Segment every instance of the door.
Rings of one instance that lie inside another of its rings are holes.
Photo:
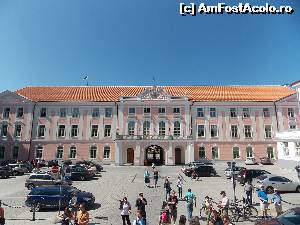
[[[175,148],[175,163],[176,165],[181,164],[181,149],[179,148]]]
[[[145,165],[151,165],[153,162],[156,165],[162,165],[163,163],[163,149],[159,146],[155,145],[151,145],[146,149],[145,160]]]
[[[133,164],[134,162],[134,150],[132,148],[128,148],[127,151],[127,163],[129,163]]]

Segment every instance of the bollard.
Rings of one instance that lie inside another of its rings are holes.
[[[33,202],[33,206],[32,213],[33,211],[32,220],[30,221],[35,221],[35,214],[36,208],[36,204],[37,203]]]

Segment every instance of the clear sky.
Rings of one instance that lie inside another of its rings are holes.
[[[256,4],[269,2],[277,5],[291,5],[295,10],[294,15],[202,15],[182,17],[179,13],[179,3],[192,1],[180,0],[25,0],[0,0],[0,90],[15,90],[24,86],[61,85],[84,85],[83,76],[88,75],[90,85],[151,85],[153,75],[158,85],[205,85],[254,84],[284,84],[300,79],[300,0],[249,0],[245,1],[227,0],[218,1],[233,4],[239,2],[247,2]],[[216,0],[206,0],[205,4],[214,4]]]

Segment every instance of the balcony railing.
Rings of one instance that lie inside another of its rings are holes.
[[[189,140],[193,139],[193,136],[183,136],[165,135],[117,135],[116,138],[118,140]]]

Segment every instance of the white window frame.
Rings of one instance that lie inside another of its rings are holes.
[[[4,107],[2,117],[3,115],[3,119],[8,119],[10,116],[11,108],[9,107]],[[5,110],[9,109],[8,110],[8,111]]]
[[[56,151],[56,153],[55,158],[58,159],[62,159],[63,158],[64,150],[63,146],[57,146]],[[62,152],[61,157],[57,157],[60,156],[58,154],[59,152],[57,151],[62,150]]]
[[[75,107],[73,108],[72,109],[72,118],[79,118],[80,116],[80,111],[79,107]]]
[[[46,118],[48,113],[47,112],[47,108],[46,107],[42,107],[41,106],[40,111],[39,117],[42,118]],[[45,117],[43,114],[42,116],[43,109],[45,113]]]
[[[198,153],[199,159],[203,159],[206,158],[206,150],[205,146],[200,146],[198,150]],[[200,152],[203,152],[204,149],[204,158],[200,157]]]
[[[231,124],[230,127],[230,134],[231,138],[239,138],[239,128],[237,124]],[[233,136],[233,132],[231,131],[233,131],[232,127],[235,126],[236,128],[236,136]]]
[[[43,157],[43,152],[44,148],[41,146],[37,146],[35,152],[35,158],[38,159],[42,159]],[[42,156],[38,157],[38,155],[39,154]]]
[[[63,107],[59,109],[59,116],[62,118],[66,118],[67,116],[67,108],[65,107]]]
[[[197,124],[197,137],[200,138],[205,138],[206,134],[205,124]],[[199,126],[203,126],[204,135],[203,136],[199,136]]]
[[[59,124],[58,127],[57,137],[60,138],[65,138],[66,136],[66,125],[64,124]],[[64,135],[62,136],[60,136],[60,126],[64,126]]]
[[[149,107],[144,107],[143,110],[143,115],[150,115],[151,113],[151,108]],[[148,111],[149,108],[149,113]],[[146,112],[145,113],[145,111],[146,111]]]
[[[220,150],[218,146],[212,146],[211,150],[212,156],[213,161],[215,159],[219,159],[220,157]],[[215,151],[212,150],[217,149],[217,156],[219,157],[214,157],[214,156],[213,152]]]
[[[113,132],[111,132],[112,126],[109,124],[105,124],[104,127],[104,137],[111,137],[111,133]],[[109,130],[109,135],[107,135],[107,130]],[[106,128],[110,127],[109,128],[109,129]]]
[[[77,147],[75,146],[71,146],[69,150],[69,159],[76,159],[77,157]],[[75,149],[75,157],[71,157],[72,155],[71,154],[73,149]]]
[[[219,136],[219,126],[216,124],[211,124],[210,127],[210,137],[213,138],[218,138]],[[217,128],[217,132],[216,136],[212,136],[212,128],[213,126]]]
[[[181,122],[179,121],[174,121],[173,126],[173,135],[176,137],[180,137],[181,135]],[[180,127],[175,127],[175,123],[178,123],[180,125],[178,126]],[[178,129],[179,128],[179,131]]]
[[[267,124],[265,125],[264,126],[264,135],[266,139],[272,138],[273,134],[272,125]],[[267,132],[266,127],[268,126],[270,126],[270,137],[267,136],[267,133],[266,130]]]
[[[300,142],[295,142],[295,157],[300,157]]]
[[[113,114],[113,108],[111,107],[106,107],[105,110],[105,117],[108,118],[112,118]]]
[[[254,153],[253,148],[252,146],[246,146],[246,157],[253,157]],[[251,149],[251,154],[250,155],[252,156],[248,156],[248,150]]]
[[[267,153],[267,157],[271,159],[274,159],[275,157],[274,151],[274,147],[272,146],[267,146],[267,150],[266,148]],[[269,149],[271,149],[272,147],[272,156],[274,156],[270,158],[269,155]]]
[[[291,118],[295,118],[295,109],[293,108],[288,108],[288,117]]]
[[[110,146],[104,146],[103,151],[103,159],[110,159],[111,155],[111,150]],[[105,154],[107,150],[108,154],[108,158],[107,155]]]
[[[164,121],[159,121],[158,124],[158,136],[166,136],[166,122]],[[164,123],[164,126],[162,127],[159,125],[162,123]]]
[[[233,146],[232,149],[232,158],[235,159],[240,159],[241,157],[241,153],[240,155],[241,151],[240,153],[240,147],[238,146]],[[234,151],[237,147],[238,151],[238,157],[233,157],[235,156]]]
[[[210,108],[209,109],[209,114],[210,118],[217,118],[218,116],[217,112],[217,108],[216,107],[212,107]]]
[[[100,109],[97,107],[93,107],[92,110],[92,118],[99,118],[100,116]]]
[[[206,108],[200,107],[196,109],[196,117],[201,118],[205,117],[205,109]]]
[[[72,124],[71,127],[71,137],[73,138],[77,138],[78,137],[79,129],[79,125],[77,124]],[[73,130],[76,130],[72,128],[75,126],[77,126],[76,133],[78,135],[74,136],[73,135]]]
[[[243,108],[242,111],[242,117],[245,118],[250,118],[250,108]]]
[[[24,107],[17,107],[16,118],[18,118],[19,119],[24,117]],[[19,114],[21,108],[22,110],[22,115],[20,116]]]
[[[173,107],[173,114],[180,114],[181,112],[181,108],[179,107]]]
[[[128,115],[135,115],[136,113],[136,108],[134,107],[129,107],[128,110]],[[130,112],[132,110],[135,112]]]
[[[97,124],[92,124],[91,127],[91,138],[97,138],[99,135],[99,125]],[[93,127],[95,127],[96,128],[97,126],[96,133],[96,135],[93,135]]]
[[[238,114],[237,113],[237,108],[229,108],[229,112],[230,116],[229,114],[230,118],[237,118]]]
[[[134,121],[128,121],[127,126],[127,132],[129,136],[134,136],[135,134],[135,132],[136,128],[135,130],[136,122]],[[134,124],[133,125],[133,126],[130,125]]]
[[[9,130],[9,127],[7,123],[2,123],[1,128],[1,136],[2,138],[6,138],[8,134]],[[3,131],[4,129],[3,128],[5,125],[6,129],[5,132],[6,130],[6,135],[3,135]]]
[[[93,145],[91,147],[90,145],[89,158],[92,159],[96,159],[98,154],[98,150],[97,146]],[[94,152],[93,153],[92,155],[92,150],[94,151],[94,150],[96,151]],[[94,156],[94,155],[95,152],[95,155],[95,157],[91,157]]]
[[[244,125],[244,134],[245,138],[253,138],[252,126],[250,125]],[[246,132],[246,126],[249,126],[250,128],[250,137],[247,137]]]
[[[44,138],[46,135],[46,126],[43,124],[39,124],[38,126],[37,133],[37,137],[40,138]],[[44,127],[44,132],[43,130],[44,135],[42,136],[40,135],[41,127]]]
[[[146,136],[150,135],[151,123],[150,121],[146,120],[144,121],[143,122],[143,135]],[[145,123],[149,124],[149,127],[147,127],[146,128]]]
[[[21,138],[22,132],[22,125],[20,124],[15,124],[14,127],[14,137],[17,138]],[[21,129],[16,129],[19,128]]]
[[[166,113],[166,108],[164,107],[159,107],[158,110],[158,114],[161,115],[165,115]],[[159,112],[162,110],[164,112]]]
[[[263,117],[265,118],[269,118],[271,116],[270,113],[270,109],[268,108],[263,108]]]

